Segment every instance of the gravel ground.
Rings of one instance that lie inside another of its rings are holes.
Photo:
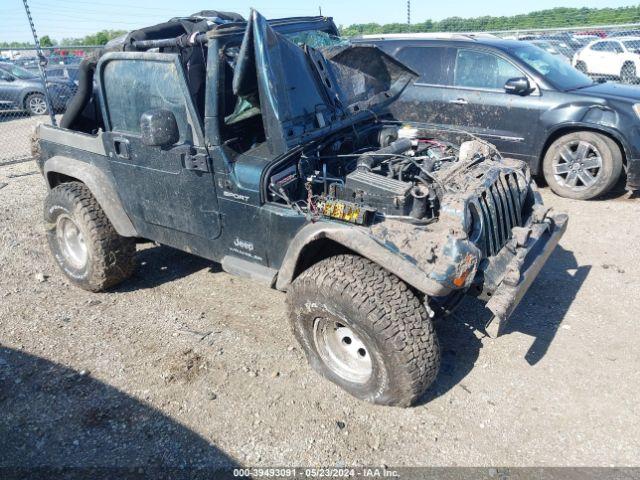
[[[512,318],[506,335],[494,340],[483,337],[476,328],[487,315],[478,300],[467,300],[454,316],[436,323],[444,359],[439,377],[417,407],[406,409],[373,406],[356,400],[315,374],[307,365],[288,327],[283,294],[221,272],[219,265],[165,247],[140,246],[137,277],[109,294],[93,294],[71,287],[53,263],[43,235],[41,207],[45,193],[44,182],[31,162],[0,167],[0,218],[0,466],[60,465],[65,466],[209,466],[223,464],[262,465],[521,466],[636,466],[640,459],[640,344],[637,331],[640,304],[639,202],[615,194],[607,200],[584,203],[560,199],[544,189],[543,194],[548,204],[571,215],[569,231]]]

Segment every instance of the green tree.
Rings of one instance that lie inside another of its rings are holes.
[[[485,16],[472,18],[450,17],[438,21],[428,20],[409,25],[399,23],[380,25],[375,23],[355,24],[340,28],[341,34],[347,37],[356,35],[367,34],[440,31],[445,32],[511,30],[520,30],[546,28],[561,28],[629,23],[640,23],[640,5],[614,8],[571,8],[561,7],[507,17],[503,16],[499,17]]]
[[[54,39],[53,41],[48,35],[45,35],[40,38],[40,43],[42,47],[51,47],[55,46],[56,43]]]

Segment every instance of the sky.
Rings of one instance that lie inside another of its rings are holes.
[[[268,18],[310,15],[317,15],[320,7],[324,15],[333,17],[337,25],[374,22],[379,23],[406,22],[406,0],[370,0],[362,1],[330,0],[225,0],[215,1],[207,0],[28,0],[38,33],[59,40],[66,37],[80,37],[105,29],[131,30],[161,22],[175,16],[185,16],[204,9],[212,9],[234,11],[246,16],[252,6]],[[516,14],[556,7],[589,7],[594,8],[628,6],[636,3],[628,0],[537,0],[533,2],[516,2],[512,0],[462,0],[438,1],[412,0],[411,15],[412,22],[420,22],[427,19],[438,20],[451,16],[470,17],[486,15],[499,16]],[[31,36],[22,0],[0,0],[0,41],[29,41]]]

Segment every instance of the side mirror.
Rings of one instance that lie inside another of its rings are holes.
[[[531,89],[530,83],[526,77],[519,77],[515,78],[512,78],[507,81],[504,86],[505,91],[510,94],[521,95],[525,95],[529,93]]]
[[[153,109],[142,114],[140,118],[140,123],[142,139],[143,144],[150,146],[154,146],[167,147],[173,145],[178,142],[180,137],[179,130],[175,116],[171,111],[163,109]]]
[[[6,74],[4,75],[0,75],[0,79],[4,81],[11,82],[15,81],[15,77],[11,76],[13,75]]]

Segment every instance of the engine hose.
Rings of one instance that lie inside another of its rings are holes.
[[[371,170],[389,157],[385,158],[386,155],[395,155],[403,153],[411,149],[412,147],[412,140],[408,138],[402,138],[395,141],[388,146],[376,151],[367,153],[358,157],[357,164],[357,168],[360,170]]]

